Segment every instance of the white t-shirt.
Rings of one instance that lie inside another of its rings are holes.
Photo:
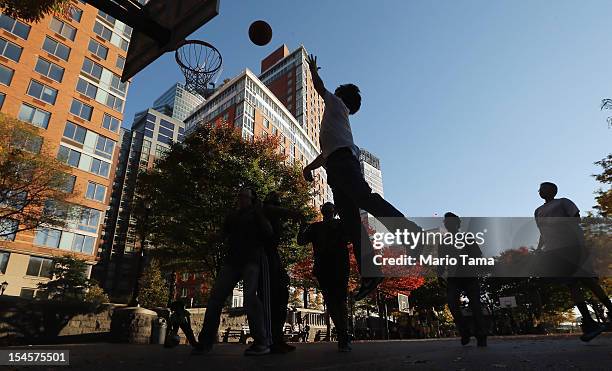
[[[323,157],[327,159],[328,156],[336,150],[343,147],[348,147],[357,158],[359,158],[359,149],[354,143],[349,118],[349,110],[340,98],[326,90],[323,97],[325,105],[323,116],[321,123],[319,139],[321,150]]]

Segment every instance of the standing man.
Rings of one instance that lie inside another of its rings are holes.
[[[609,313],[612,312],[612,303],[593,273],[579,270],[579,266],[586,261],[587,252],[585,248],[583,231],[580,226],[580,212],[576,205],[570,200],[566,198],[555,198],[559,188],[553,183],[545,182],[540,184],[539,193],[540,197],[545,201],[543,205],[537,208],[534,213],[537,226],[541,233],[537,251],[540,256],[540,268],[543,276],[555,278],[558,282],[568,285],[572,298],[582,317],[582,326],[583,334],[580,338],[583,342],[588,342],[603,332],[605,327],[592,320],[581,286],[586,286],[606,307]]]
[[[478,279],[478,271],[474,266],[461,265],[453,266],[438,265],[438,275],[442,281],[446,283],[448,305],[461,338],[461,345],[467,345],[470,341],[470,336],[475,336],[477,340],[477,346],[482,347],[487,346],[487,333],[484,319],[482,313],[480,298],[480,285]],[[454,258],[461,262],[460,255],[468,255],[469,258],[479,258],[483,256],[478,243],[474,242],[459,249],[453,245],[447,245],[443,244],[439,247],[438,256]],[[446,230],[451,234],[455,235],[459,232],[461,224],[460,218],[455,214],[451,212],[447,212],[444,216],[444,225]],[[461,309],[460,298],[463,292],[468,298],[474,324],[474,331],[473,335],[468,323],[462,313]]]
[[[374,290],[382,280],[381,274],[372,261],[374,251],[365,229],[362,224],[359,209],[365,210],[380,220],[391,233],[401,228],[413,233],[422,230],[414,223],[405,219],[402,213],[372,190],[362,175],[359,163],[359,148],[354,144],[349,117],[360,109],[361,99],[359,88],[353,84],[340,85],[333,94],[327,91],[318,73],[317,59],[312,54],[309,58],[309,68],[312,75],[315,90],[324,100],[325,108],[320,128],[319,138],[321,154],[302,170],[306,181],[314,181],[312,172],[322,166],[326,168],[328,185],[332,188],[335,205],[345,231],[353,245],[353,249],[362,277],[360,288],[354,300],[361,300]],[[366,268],[362,266],[362,260],[367,264]]]
[[[333,203],[327,202],[320,207],[324,220],[301,227],[297,239],[298,244],[303,245],[312,243],[314,259],[313,273],[317,280],[322,291],[327,308],[336,328],[338,343],[339,352],[351,352],[350,339],[348,332],[348,319],[347,298],[348,282],[350,270],[348,251],[348,240],[345,236],[340,220],[333,218],[336,214]]]
[[[194,354],[209,352],[218,336],[218,330],[223,304],[238,282],[242,279],[244,299],[250,331],[254,339],[254,344],[245,351],[245,355],[250,356],[262,355],[270,353],[270,341],[265,324],[263,305],[257,295],[260,273],[260,268],[265,262],[264,245],[273,233],[270,223],[265,217],[261,205],[254,190],[249,188],[243,188],[238,195],[238,208],[227,217],[224,224],[224,231],[229,247],[229,251],[212,289],[210,298],[207,305],[203,327],[199,335],[198,344],[194,350]]]
[[[278,248],[283,230],[284,221],[288,218],[295,219],[301,218],[299,213],[282,207],[280,197],[277,192],[273,191],[266,196],[263,207],[264,214],[271,224],[273,232],[271,236],[266,242],[264,250],[266,255],[268,264],[267,269],[262,269],[262,274],[260,279],[259,292],[262,301],[269,309],[268,321],[270,322],[272,345],[271,343],[270,349],[272,353],[287,353],[295,350],[295,346],[286,343],[283,335],[285,322],[287,315],[287,307],[289,299],[289,287],[290,281],[286,270],[282,263]]]

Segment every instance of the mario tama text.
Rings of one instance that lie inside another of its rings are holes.
[[[420,254],[417,256],[412,256],[403,254],[398,256],[390,257],[386,257],[381,254],[376,254],[373,258],[374,265],[381,266],[415,266],[419,265],[424,266],[491,266],[495,264],[494,258],[490,257],[471,257],[466,254],[461,254],[456,257],[447,255],[442,257],[429,254]]]

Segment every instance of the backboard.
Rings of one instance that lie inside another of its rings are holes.
[[[162,27],[170,31],[168,40],[159,41],[149,36],[135,27],[131,39],[121,80],[126,81],[132,77],[166,52],[172,51],[179,47],[186,37],[219,14],[219,0],[150,0],[143,8],[143,13]]]

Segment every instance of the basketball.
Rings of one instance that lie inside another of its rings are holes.
[[[263,46],[267,44],[271,41],[272,37],[272,29],[270,25],[266,22],[262,20],[257,20],[251,24],[248,31],[250,40],[256,45]]]

